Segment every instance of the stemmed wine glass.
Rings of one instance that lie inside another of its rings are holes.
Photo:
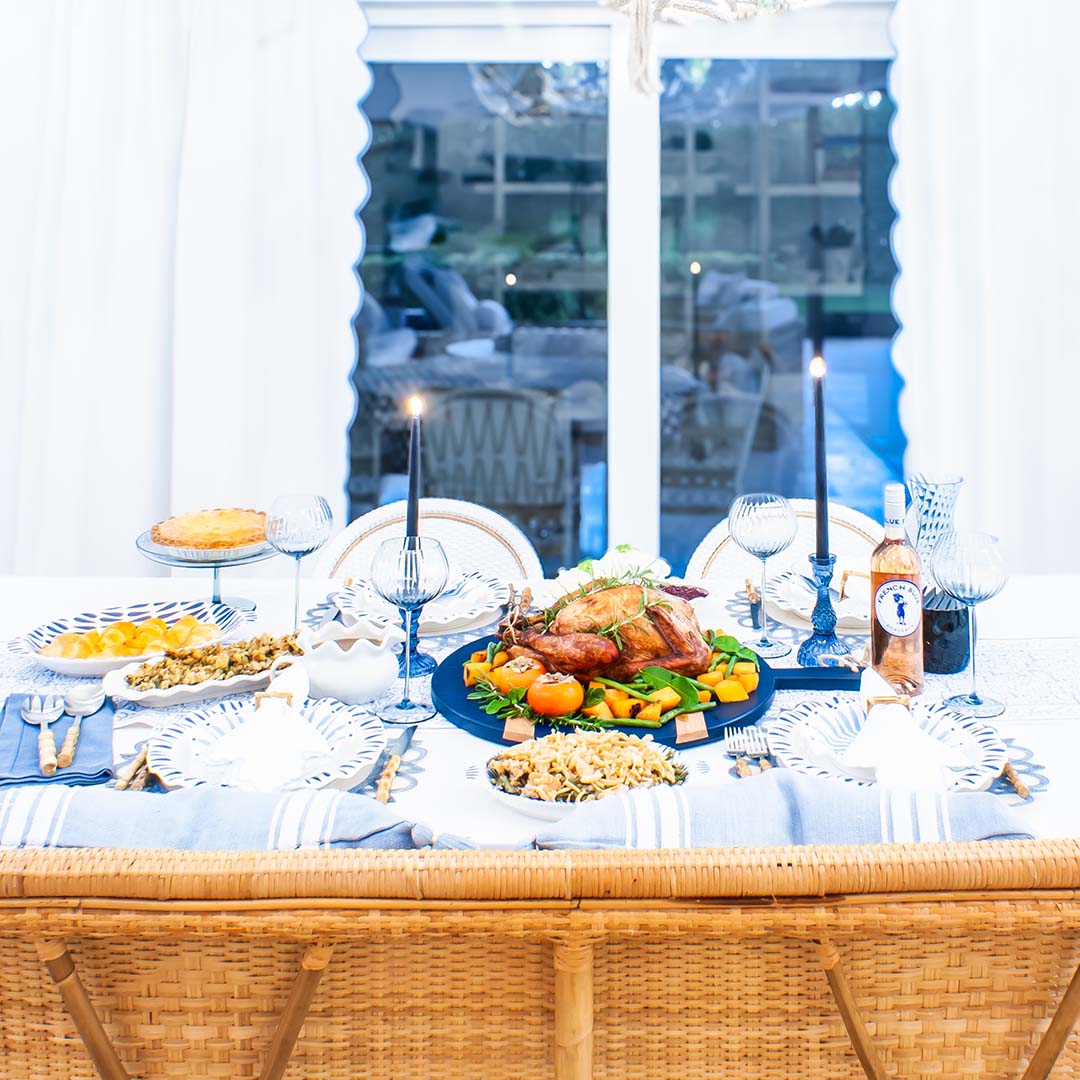
[[[385,723],[411,725],[419,723],[436,715],[433,705],[410,699],[411,658],[410,649],[412,624],[421,608],[440,594],[446,586],[448,574],[448,562],[441,544],[432,538],[409,536],[389,539],[381,543],[375,554],[371,569],[371,583],[381,597],[402,611],[406,633],[404,648],[404,682],[401,700],[396,704],[379,707],[379,716]]]
[[[964,717],[987,718],[999,715],[1006,709],[1001,701],[980,697],[977,690],[976,673],[976,632],[975,605],[997,596],[1007,580],[1004,560],[997,537],[983,533],[953,532],[943,536],[935,546],[931,559],[933,577],[944,592],[968,608],[972,687],[970,693],[951,696],[943,703]]]
[[[321,548],[329,538],[332,524],[332,513],[326,498],[313,494],[293,494],[275,497],[266,519],[266,535],[269,542],[278,552],[295,558],[296,564],[294,599],[294,635],[300,631],[300,574],[302,558]]]
[[[728,524],[731,537],[742,550],[760,559],[762,563],[761,608],[761,638],[751,646],[758,655],[764,658],[773,658],[783,656],[791,652],[791,646],[769,639],[768,632],[766,577],[767,559],[783,551],[793,543],[797,530],[797,520],[793,509],[786,498],[773,493],[755,493],[737,497],[729,510]]]

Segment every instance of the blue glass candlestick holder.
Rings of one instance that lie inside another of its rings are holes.
[[[831,583],[837,558],[831,554],[824,558],[813,555],[809,557],[818,596],[811,617],[814,633],[803,642],[798,651],[797,658],[800,665],[806,667],[820,667],[822,657],[829,655],[845,655],[848,651],[836,636],[835,630],[837,619],[831,596]]]
[[[399,675],[404,678],[405,672],[406,649],[408,649],[411,676],[431,675],[437,667],[437,661],[431,656],[418,650],[419,627],[421,607],[404,613],[405,627],[408,637],[402,648],[399,660]]]

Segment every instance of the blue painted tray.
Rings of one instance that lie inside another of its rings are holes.
[[[721,703],[703,713],[709,733],[708,738],[687,745],[700,746],[724,737],[731,728],[751,725],[767,712],[777,689],[806,690],[857,690],[862,673],[841,668],[772,668],[761,659],[758,690],[745,702]],[[502,738],[503,722],[486,714],[477,703],[468,699],[470,689],[464,685],[462,667],[473,652],[485,649],[492,636],[488,635],[460,648],[444,659],[432,677],[431,690],[433,703],[441,714],[457,726],[481,738],[500,744],[508,742]],[[614,726],[629,734],[651,734],[656,742],[675,747],[675,722],[671,721],[659,729]],[[552,728],[537,724],[536,729],[537,738],[549,734]]]

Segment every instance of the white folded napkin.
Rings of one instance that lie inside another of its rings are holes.
[[[221,781],[229,786],[264,792],[289,789],[311,774],[333,766],[332,748],[325,738],[313,728],[298,710],[290,707],[283,699],[268,699],[217,742],[206,754],[206,762],[222,770]]]
[[[956,752],[920,728],[913,718],[908,707],[900,703],[882,703],[871,707],[859,732],[840,757],[840,762],[846,771],[862,779],[872,780],[884,786],[909,789],[943,791],[951,786],[951,767],[963,765]],[[895,690],[876,672],[868,668],[861,677],[860,694],[864,709],[872,697],[895,696]]]

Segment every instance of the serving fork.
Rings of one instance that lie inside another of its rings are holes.
[[[39,767],[43,776],[51,776],[57,771],[57,752],[54,738],[49,725],[60,717],[64,711],[64,699],[62,695],[40,695],[34,694],[26,697],[21,708],[21,716],[25,722],[39,727],[38,744]]]

